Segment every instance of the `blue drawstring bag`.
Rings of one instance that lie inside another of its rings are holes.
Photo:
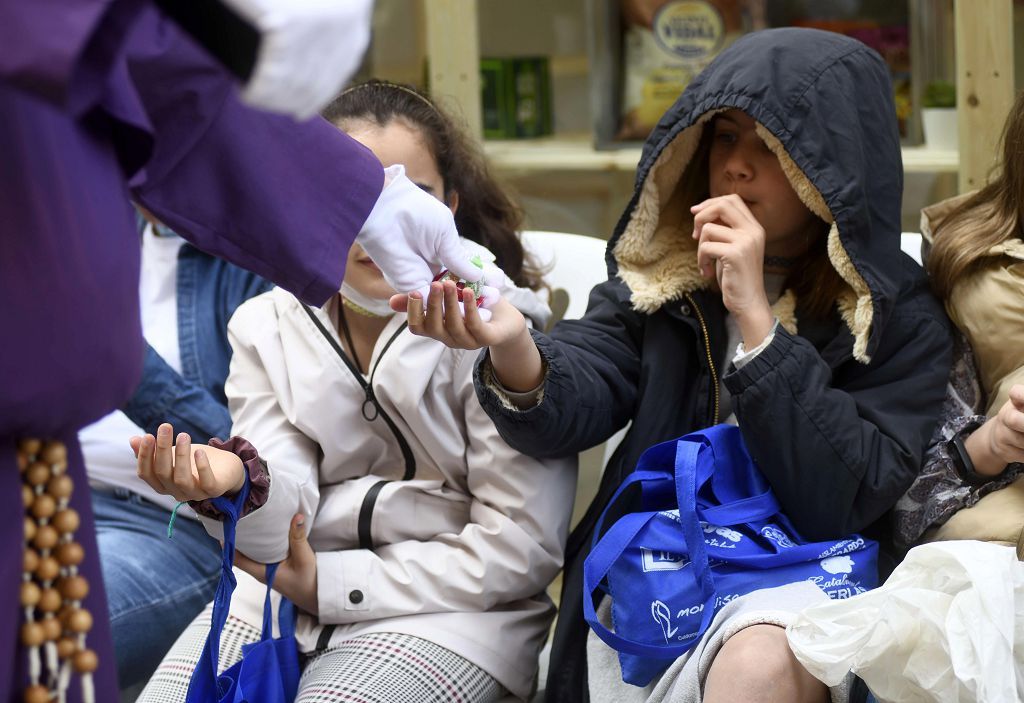
[[[767,482],[750,457],[737,426],[720,425],[651,447],[641,456],[636,470],[623,482],[598,521],[593,547],[584,564],[584,617],[600,639],[618,651],[624,682],[644,687],[702,639],[717,611],[728,601],[756,590],[803,581],[814,583],[831,598],[846,598],[876,587],[878,543],[855,535],[838,541],[806,542],[782,512]],[[623,515],[602,535],[602,524],[620,496],[635,483],[640,485],[641,510]],[[593,596],[599,589],[611,597],[612,632],[597,619]]]
[[[258,642],[243,645],[241,660],[217,676],[220,636],[228,616],[231,596],[237,584],[232,569],[234,557],[236,524],[249,491],[249,480],[246,476],[245,486],[234,499],[216,498],[212,502],[223,514],[224,541],[221,576],[214,599],[210,631],[200,659],[192,676],[185,701],[189,703],[293,703],[297,694],[300,672],[297,644],[294,635],[294,605],[285,598],[281,599],[278,616],[279,638],[273,639],[272,632],[271,590],[278,564],[266,566],[267,589],[264,606],[262,636]]]

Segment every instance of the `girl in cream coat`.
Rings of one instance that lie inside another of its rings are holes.
[[[321,309],[310,309],[286,291],[275,289],[240,306],[228,328],[234,355],[226,388],[236,435],[251,443],[261,460],[245,462],[256,491],[237,527],[236,572],[239,580],[222,643],[221,667],[227,668],[240,657],[240,645],[259,638],[265,587],[249,574],[263,577],[263,564],[281,562],[274,587],[300,607],[296,636],[304,659],[298,701],[349,700],[352,695],[374,701],[495,700],[507,691],[525,699],[534,689],[538,656],[555,611],[544,590],[560,569],[575,487],[574,460],[535,460],[509,448],[475,397],[472,375],[476,356],[409,333],[405,314],[391,312],[386,300],[393,293],[370,258],[356,244],[350,254],[342,291]],[[403,163],[411,180],[457,207],[421,127],[409,120],[367,121],[347,124],[351,135],[371,148],[385,165]],[[187,681],[180,672],[193,669],[209,627],[209,610],[185,632],[163,662],[140,701],[181,700]],[[508,284],[500,293],[541,325],[549,313],[535,293]],[[204,447],[216,476],[241,477],[242,464],[235,454]],[[159,484],[160,439],[153,457],[141,452],[140,473]],[[165,478],[163,489],[182,497],[200,498],[217,492],[189,493],[190,488]],[[211,536],[221,536],[221,522],[202,516]],[[177,438],[178,453],[188,457],[187,435]],[[373,91],[401,90],[377,85]],[[161,436],[169,448],[170,429]]]

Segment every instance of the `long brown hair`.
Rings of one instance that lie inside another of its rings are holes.
[[[1002,156],[998,174],[985,186],[962,204],[959,208],[937,225],[927,265],[936,293],[946,300],[959,279],[983,266],[987,253],[993,246],[1012,238],[1021,238],[1024,221],[1024,90],[1017,97],[1004,126],[1002,137]]]
[[[826,320],[836,308],[836,303],[847,284],[836,270],[828,256],[828,242],[829,224],[816,216],[811,224],[813,231],[808,233],[812,242],[805,252],[798,257],[791,271],[787,274],[783,289],[790,288],[795,294],[803,314],[813,320]]]
[[[347,89],[323,110],[323,117],[343,129],[353,121],[364,120],[383,127],[396,120],[403,121],[421,134],[437,164],[444,186],[446,203],[455,192],[459,198],[455,221],[461,235],[484,246],[495,255],[497,264],[517,286],[537,290],[544,286],[540,272],[524,251],[518,232],[522,223],[522,212],[492,176],[481,152],[462,127],[425,95],[411,86],[376,80],[372,80]]]

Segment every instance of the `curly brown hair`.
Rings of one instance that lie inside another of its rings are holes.
[[[343,130],[350,128],[355,121],[368,121],[383,128],[397,119],[420,133],[437,164],[444,186],[445,201],[449,202],[453,193],[457,193],[459,205],[455,214],[455,222],[461,235],[484,246],[495,255],[497,264],[517,286],[537,290],[544,287],[540,271],[524,250],[518,233],[522,223],[522,211],[505,192],[490,172],[483,154],[461,125],[421,92],[411,86],[376,80],[349,87],[322,111],[323,117]]]

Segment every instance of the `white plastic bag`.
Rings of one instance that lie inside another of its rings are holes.
[[[815,676],[829,685],[842,679],[851,670],[863,678],[880,703],[940,702],[959,703],[970,701],[1001,703],[1024,700],[1024,563],[1018,561],[1013,547],[974,541],[955,541],[928,544],[914,548],[881,588],[844,600],[826,602],[805,609],[787,629],[790,644],[799,661]]]

